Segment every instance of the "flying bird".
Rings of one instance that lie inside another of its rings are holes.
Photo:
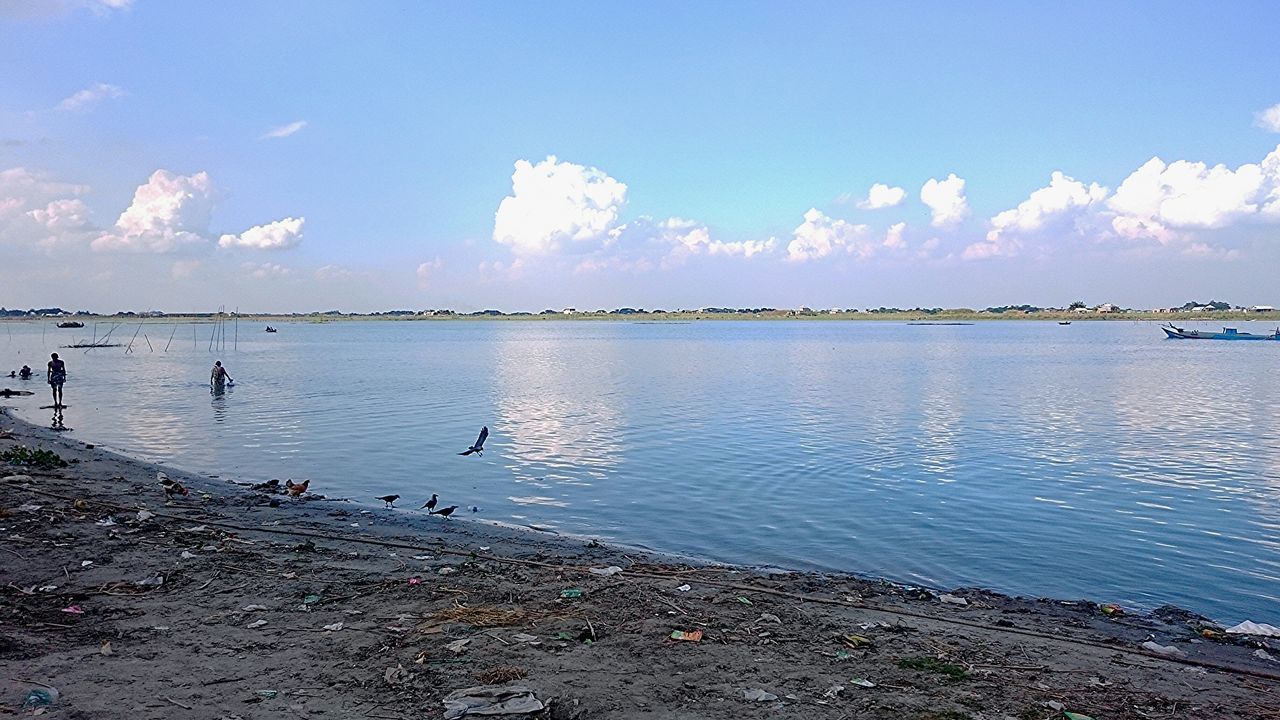
[[[441,515],[446,518],[452,515],[454,511],[458,510],[458,506],[454,505],[442,509],[437,511],[430,511],[429,514]]]
[[[429,512],[434,510],[437,504],[438,500],[437,494],[433,493],[430,500],[427,501],[422,507],[422,509],[428,509]]]
[[[296,498],[307,492],[309,485],[309,479],[304,480],[302,483],[294,483],[290,478],[285,484],[287,493],[292,497]]]
[[[482,455],[483,451],[483,446],[489,434],[487,426],[484,426],[480,432],[477,441],[470,447],[466,451],[458,454],[465,456],[473,454]]]
[[[379,496],[375,498],[384,501],[387,507],[394,508],[394,502],[401,497],[397,494],[393,494],[391,495]]]

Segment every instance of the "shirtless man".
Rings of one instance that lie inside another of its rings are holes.
[[[234,382],[225,369],[219,360],[215,362],[211,372],[210,383],[214,388],[223,388],[227,382]]]
[[[52,390],[54,408],[58,409],[63,407],[63,385],[66,379],[66,369],[64,361],[60,359],[57,353],[52,353],[50,361],[47,366],[47,378]]]

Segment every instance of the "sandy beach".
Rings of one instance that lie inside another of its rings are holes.
[[[19,446],[54,451],[67,467],[0,465],[0,714],[60,718],[446,718],[446,696],[468,688],[504,688],[537,718],[739,718],[743,717],[975,719],[1280,718],[1280,642],[1219,634],[1213,622],[1174,608],[1109,615],[1091,601],[1008,597],[977,589],[928,590],[851,576],[775,572],[695,563],[548,533],[504,528],[460,518],[424,517],[323,495],[323,485],[301,500],[165,469],[191,492],[168,503],[155,476],[160,469],[7,416],[0,417],[0,453]]]

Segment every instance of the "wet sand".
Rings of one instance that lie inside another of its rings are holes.
[[[1069,711],[1097,718],[1278,718],[1280,676],[1279,643],[1255,638],[1204,638],[1213,623],[1175,608],[1109,617],[1094,602],[1014,598],[972,588],[940,592],[845,575],[776,572],[703,564],[565,537],[321,498],[324,487],[299,500],[165,469],[191,491],[168,504],[156,479],[157,467],[86,445],[77,438],[0,416],[0,453],[17,445],[53,450],[70,465],[46,471],[0,464],[0,715],[17,713],[28,691],[52,686],[59,692],[54,704],[35,709],[52,718],[442,718],[444,696],[461,688],[526,686],[544,707],[535,718],[914,718],[933,720],[1048,720]],[[1181,653],[1169,658],[1141,648],[1147,640]],[[673,630],[701,637],[697,641],[672,639]]]

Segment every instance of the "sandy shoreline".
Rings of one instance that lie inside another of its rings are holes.
[[[1275,718],[1280,666],[1276,640],[1201,638],[1206,620],[1172,609],[1145,616],[1107,617],[1094,604],[1013,598],[978,590],[955,590],[946,602],[934,593],[848,576],[678,564],[672,558],[482,523],[422,517],[339,502],[293,501],[208,478],[174,472],[193,492],[167,506],[151,466],[4,415],[0,452],[18,445],[52,450],[72,464],[45,472],[0,464],[0,476],[27,475],[0,483],[0,715],[15,712],[28,692],[47,683],[60,695],[43,713],[51,717],[232,718],[442,717],[444,696],[459,689],[506,682],[527,686],[546,707],[541,718],[622,717],[725,718],[776,716],[1026,720],[1064,717],[1063,709],[1103,720],[1158,717]],[[1140,647],[1148,639],[1181,654],[1164,658]],[[698,642],[670,639],[673,631],[702,632]],[[591,574],[590,569],[622,568],[613,575]],[[748,700],[758,689],[778,699]]]

